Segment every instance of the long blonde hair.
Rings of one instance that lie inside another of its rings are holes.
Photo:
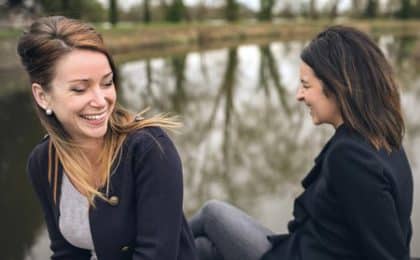
[[[135,115],[129,112],[117,104],[111,114],[108,124],[108,128],[104,138],[103,148],[98,157],[99,169],[94,169],[92,164],[82,151],[80,146],[73,142],[71,138],[58,120],[54,115],[48,116],[42,108],[34,102],[35,108],[42,125],[50,136],[48,157],[48,179],[53,190],[53,197],[55,204],[57,200],[58,171],[60,163],[71,181],[88,200],[93,207],[96,196],[107,201],[107,195],[100,191],[104,187],[108,190],[111,169],[121,151],[122,144],[129,133],[138,129],[151,126],[157,126],[170,129],[181,126],[172,118],[161,114],[144,120],[135,120]],[[39,19],[31,25],[28,31],[23,34],[18,43],[18,51],[21,61],[29,75],[31,83],[38,83],[47,92],[51,90],[51,84],[55,71],[55,66],[60,58],[75,49],[85,49],[103,53],[107,58],[114,75],[113,79],[117,90],[119,85],[118,78],[118,72],[111,56],[105,46],[101,35],[90,25],[77,20],[71,19],[61,16],[53,16]],[[97,183],[92,183],[92,170],[96,171]]]
[[[111,168],[115,163],[120,152],[123,143],[128,134],[134,131],[146,127],[155,126],[173,129],[181,125],[172,118],[164,115],[159,115],[146,119],[136,120],[135,116],[121,107],[116,107],[110,118],[109,123],[108,130],[104,138],[104,143],[102,151],[98,157],[98,162],[101,167],[100,169],[95,169],[91,166],[91,163],[84,154],[79,146],[63,138],[56,134],[52,130],[47,128],[48,133],[50,133],[49,157],[48,178],[53,188],[54,200],[56,203],[58,172],[58,162],[60,161],[67,175],[74,184],[76,184],[82,194],[86,196],[90,204],[94,206],[94,200],[96,196],[104,200],[108,200],[104,193],[99,191],[99,188],[106,187],[106,194],[108,193]],[[98,172],[95,176],[98,177],[98,183],[92,183],[90,177],[94,170]],[[140,112],[137,116],[141,116]]]

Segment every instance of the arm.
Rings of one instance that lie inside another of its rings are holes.
[[[137,224],[136,244],[133,256],[133,260],[157,260],[164,259],[166,260],[177,259],[183,214],[182,204],[183,198],[182,168],[179,156],[174,146],[170,140],[166,135],[162,134],[157,137],[147,137],[149,142],[142,151],[139,158],[135,158],[136,198]]]
[[[368,259],[397,260],[409,259],[409,253],[406,245],[404,236],[400,226],[395,202],[390,189],[391,187],[383,173],[383,168],[374,156],[372,152],[363,147],[348,143],[340,143],[331,152],[327,163],[330,174],[332,186],[342,207],[344,219],[354,233],[363,258]]]
[[[45,173],[45,177],[48,171],[40,172],[40,151],[35,149],[29,157],[27,167],[27,173],[36,194],[41,204],[50,240],[50,248],[53,253],[50,259],[59,260],[71,260],[75,259],[86,260],[90,260],[90,252],[73,246],[66,241],[62,236],[58,228],[52,209],[52,205],[48,199],[46,191],[49,188],[47,178],[43,179],[41,175]]]

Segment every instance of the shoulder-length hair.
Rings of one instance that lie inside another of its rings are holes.
[[[320,33],[305,47],[300,56],[303,62],[310,66],[316,75],[323,83],[324,94],[335,98],[340,109],[344,124],[360,134],[365,138],[378,150],[383,148],[389,152],[400,147],[405,130],[400,101],[399,87],[395,80],[393,71],[380,48],[366,34],[351,27],[339,26],[332,26]]]

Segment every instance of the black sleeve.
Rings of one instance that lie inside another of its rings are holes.
[[[48,159],[42,157],[40,149],[34,149],[34,150],[29,157],[27,165],[27,173],[36,194],[41,204],[50,240],[50,248],[53,253],[50,259],[59,260],[72,260],[76,259],[85,260],[90,260],[90,252],[73,246],[64,239],[60,232],[52,210],[52,205],[47,195],[48,184],[47,175],[47,167],[44,167],[45,172],[39,169],[43,169],[41,166],[42,160],[46,161]]]
[[[327,163],[330,174],[331,183],[342,208],[345,221],[354,233],[357,238],[359,247],[364,259],[401,260],[409,259],[409,253],[405,242],[405,238],[399,224],[397,211],[394,199],[391,193],[391,187],[383,172],[383,168],[375,156],[373,152],[364,147],[349,143],[342,143],[333,148]]]
[[[183,210],[182,206],[183,202],[183,186],[181,161],[174,145],[166,134],[162,134],[156,137],[147,137],[149,142],[145,149],[135,158],[136,204],[137,222],[136,243],[133,256],[133,260],[154,260],[163,259],[168,260],[177,259],[182,227]]]

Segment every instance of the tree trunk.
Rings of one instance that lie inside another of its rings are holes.
[[[411,10],[412,6],[411,5],[411,1],[409,0],[401,0],[401,7],[399,11],[398,12],[398,17],[403,18],[401,19],[406,19],[410,17],[411,15]]]
[[[338,6],[339,0],[334,0],[330,13],[330,17],[331,19],[335,19],[338,15]]]
[[[375,18],[377,15],[378,4],[378,0],[368,0],[366,8],[364,12],[364,16],[367,18]]]
[[[147,24],[151,22],[151,18],[150,1],[148,0],[144,0],[143,17],[143,22]]]
[[[229,21],[236,21],[238,18],[238,5],[235,0],[226,0],[226,8],[225,6],[226,19]]]
[[[318,15],[316,9],[316,0],[310,0],[309,7],[309,17],[312,19],[317,19],[318,17]]]
[[[259,20],[264,21],[270,21],[272,18],[272,10],[275,3],[275,0],[260,0],[260,7],[261,5],[260,11],[258,15]]]
[[[117,0],[109,0],[109,21],[112,25],[116,25],[118,21],[118,13]]]
[[[352,15],[353,17],[357,17],[357,18],[361,17],[362,4],[362,0],[352,0]]]
[[[166,9],[166,20],[172,22],[178,22],[182,21],[185,17],[186,12],[185,11],[185,7],[183,1],[184,0],[173,0],[173,1],[170,6]]]

